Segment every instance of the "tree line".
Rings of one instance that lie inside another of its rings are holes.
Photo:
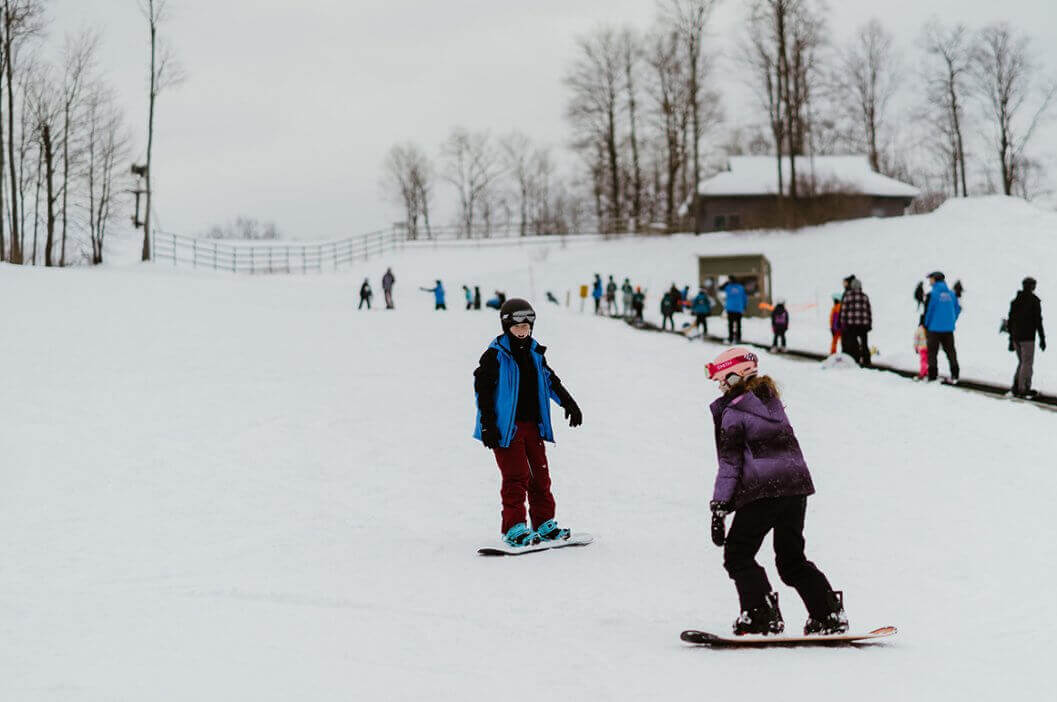
[[[815,186],[797,170],[797,156],[864,153],[876,171],[918,186],[924,193],[915,207],[930,210],[948,197],[991,192],[1030,198],[1042,188],[1045,167],[1029,148],[1041,125],[1051,116],[1057,83],[1039,60],[1029,34],[1003,21],[974,29],[962,23],[930,19],[910,45],[901,48],[880,19],[869,19],[849,38],[833,36],[823,0],[754,0],[745,3],[732,39],[718,40],[712,18],[719,0],[658,0],[654,25],[644,30],[604,25],[576,39],[576,53],[563,78],[570,137],[563,155],[575,155],[578,166],[569,177],[556,173],[554,150],[517,131],[498,138],[456,126],[439,149],[437,162],[413,141],[392,146],[384,165],[382,186],[402,208],[409,236],[430,235],[429,215],[438,182],[443,181],[455,196],[459,226],[465,234],[487,235],[497,223],[516,222],[521,234],[577,231],[586,226],[607,232],[680,229],[692,224],[685,206],[703,178],[725,167],[728,156],[746,154],[774,156],[776,191],[792,213]],[[754,96],[748,114],[728,115],[719,86],[719,73],[741,79]]]
[[[129,201],[122,194],[134,186],[146,197],[142,219],[134,223],[144,229],[144,259],[148,258],[151,205],[150,173],[155,99],[162,89],[180,79],[180,73],[170,51],[158,40],[158,27],[164,16],[165,0],[140,0],[140,9],[146,22],[150,51],[150,85],[146,165],[139,168],[139,175],[146,178],[146,186],[138,185],[128,169],[132,155],[132,136],[116,95],[98,63],[101,35],[89,28],[56,40],[49,36],[46,0],[0,0],[0,261],[23,265],[65,266],[81,263],[97,264],[103,262],[106,238],[119,206]]]

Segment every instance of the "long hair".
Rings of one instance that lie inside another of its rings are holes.
[[[728,396],[732,399],[741,395],[747,392],[751,392],[757,396],[761,401],[766,402],[772,399],[780,399],[780,393],[775,382],[770,376],[764,375],[758,375],[750,378],[731,387]]]

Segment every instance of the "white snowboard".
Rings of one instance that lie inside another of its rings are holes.
[[[493,544],[478,549],[478,555],[491,556],[503,556],[508,555],[515,556],[542,551],[551,550],[572,546],[585,546],[593,541],[593,536],[587,533],[575,532],[567,540],[553,541],[542,541],[536,545],[521,547],[513,547],[508,545],[500,540]]]
[[[709,646],[785,646],[822,645],[859,642],[891,636],[897,633],[896,627],[887,626],[867,632],[826,635],[759,635],[723,636],[695,630],[683,631],[680,638],[687,643]]]

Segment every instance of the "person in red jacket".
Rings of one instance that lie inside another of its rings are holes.
[[[832,337],[830,351],[830,355],[837,353],[837,347],[841,337],[840,313],[841,307],[841,295],[835,293],[832,297],[833,301],[833,305],[831,309],[829,320],[830,329]]]

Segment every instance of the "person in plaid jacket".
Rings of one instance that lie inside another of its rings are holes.
[[[862,283],[856,278],[851,280],[849,288],[845,293],[841,302],[840,319],[842,351],[851,356],[862,366],[870,366],[870,353],[867,336],[872,329],[872,312],[869,298],[862,290]]]

